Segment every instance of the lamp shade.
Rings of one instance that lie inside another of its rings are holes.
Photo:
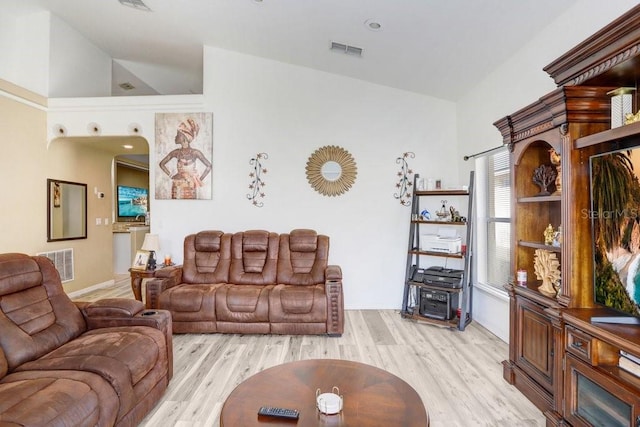
[[[145,236],[144,242],[143,243],[141,249],[149,251],[153,251],[157,252],[160,248],[159,243],[159,236],[156,234],[151,234],[147,233]]]

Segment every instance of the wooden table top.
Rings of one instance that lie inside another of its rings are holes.
[[[344,360],[326,359],[311,359],[283,364],[262,371],[249,378],[236,387],[225,401],[220,416],[220,427],[281,426],[342,426],[365,427],[369,426],[392,427],[424,427],[429,425],[428,415],[422,400],[414,389],[403,380],[388,372],[366,364]],[[342,413],[334,415],[321,414],[316,408],[316,391],[319,387],[322,393],[331,392],[334,386],[338,387],[344,401]],[[261,406],[278,407],[298,410],[300,414],[298,421],[275,418],[258,417],[257,412]]]

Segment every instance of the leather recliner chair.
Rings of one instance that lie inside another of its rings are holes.
[[[73,303],[64,292],[59,275],[52,262],[46,257],[17,254],[0,254],[0,426],[135,426],[143,419],[165,392],[173,371],[172,331],[170,314],[166,311],[145,312],[141,302],[131,299],[106,299],[92,303]]]

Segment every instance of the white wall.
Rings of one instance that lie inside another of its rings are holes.
[[[37,12],[17,17],[6,14],[0,14],[0,54],[2,58],[0,62],[0,79],[6,80],[40,95],[46,96],[48,91],[49,49],[50,14],[46,12]]]
[[[52,97],[65,96],[109,96],[111,92],[111,57],[99,49],[82,35],[59,18],[47,12],[37,12],[16,16],[0,14],[0,53],[2,57],[0,64],[0,79],[6,80],[40,95]]]
[[[408,150],[417,155],[409,162],[414,171],[442,178],[444,186],[467,184],[457,182],[455,118],[455,104],[444,101],[295,66],[213,48],[205,48],[205,89],[203,110],[214,113],[213,200],[152,200],[151,230],[161,236],[161,254],[169,251],[179,263],[182,259],[182,243],[185,235],[205,229],[216,229],[233,232],[249,229],[264,229],[281,233],[296,228],[312,228],[331,237],[330,263],[342,265],[345,285],[345,306],[349,308],[400,308],[402,296],[410,210],[393,197],[399,166],[395,159]],[[143,136],[153,143],[153,114],[172,109],[169,97],[142,97],[149,100],[159,100],[157,105],[125,105],[139,100],[124,98],[120,100],[85,99],[86,108],[76,106],[81,100],[50,100],[49,128],[62,123],[71,137],[86,134],[86,123],[97,122],[105,135],[122,133],[130,122],[140,123]],[[350,191],[340,197],[326,197],[315,192],[306,181],[305,168],[309,155],[323,145],[340,145],[354,156],[358,170],[356,181]],[[264,207],[256,208],[247,198],[251,158],[259,152],[268,153]],[[187,97],[175,97],[174,111],[201,111],[197,105],[181,105]],[[152,147],[150,178],[154,180],[158,160]],[[113,102],[124,102],[125,106],[116,106]]]
[[[87,96],[91,97],[111,95],[111,57],[94,45],[81,34],[55,15],[51,15],[50,25],[51,29],[49,44],[50,54],[49,77],[49,86],[48,97],[65,97]]]

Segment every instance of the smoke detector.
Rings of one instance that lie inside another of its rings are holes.
[[[152,11],[149,7],[144,4],[142,0],[118,0],[122,5],[136,9],[141,10],[148,11]]]

